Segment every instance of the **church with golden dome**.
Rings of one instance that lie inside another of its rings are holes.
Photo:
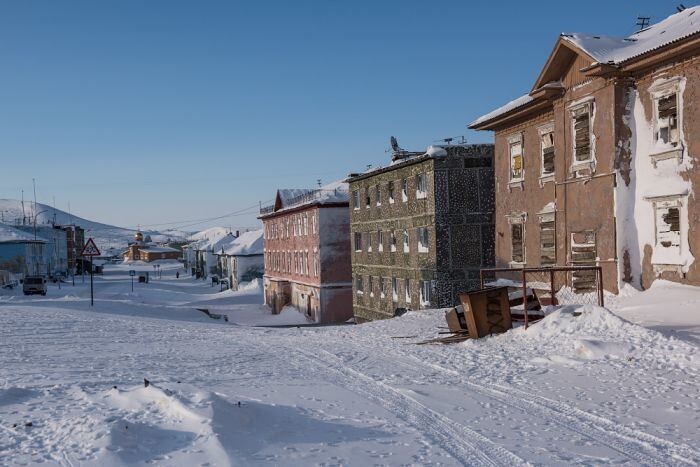
[[[164,245],[157,245],[154,243],[145,241],[143,233],[139,229],[134,236],[134,241],[130,243],[127,249],[123,254],[124,262],[137,261],[150,262],[158,260],[177,260],[181,258],[182,254],[180,250]]]

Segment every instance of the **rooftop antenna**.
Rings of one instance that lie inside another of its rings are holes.
[[[25,225],[26,223],[26,216],[24,206],[24,191],[22,188],[21,193],[21,203],[23,216],[22,217],[22,225]]]
[[[372,168],[372,164],[367,164],[366,167],[367,170],[370,170]]]
[[[322,181],[319,177],[319,179],[316,180],[318,181],[316,181],[319,188],[322,186]]]
[[[681,12],[685,10],[686,9],[685,4],[684,6],[681,2],[681,4],[679,4],[676,8],[678,12]]]
[[[637,16],[637,21],[636,25],[640,27],[640,31],[647,28],[649,25],[650,21],[650,17],[646,17],[640,16],[638,18]]]

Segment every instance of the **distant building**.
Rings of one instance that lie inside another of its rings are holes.
[[[261,209],[259,218],[263,221],[265,262],[264,269],[264,300],[274,313],[279,313],[285,305],[294,306],[316,322],[321,323],[344,322],[352,317],[350,249],[347,183],[337,182],[318,189],[279,189],[274,204]]]
[[[0,270],[4,270],[12,273],[26,276],[47,275],[48,259],[46,255],[46,248],[47,240],[40,237],[36,237],[25,232],[0,223]]]
[[[494,218],[493,144],[433,146],[424,153],[396,153],[392,165],[349,176],[351,197],[350,210],[354,315],[357,322],[391,317],[401,309],[417,309],[455,306],[458,301],[458,294],[479,287],[479,269],[493,264]]]
[[[27,225],[17,225],[12,227],[27,233],[32,237],[35,231],[36,235],[46,240],[45,249],[46,261],[44,274],[49,277],[60,276],[65,276],[69,273],[68,260],[68,249],[67,232],[60,227],[51,225],[42,224],[37,226]]]
[[[79,256],[85,244],[84,229],[76,225],[70,224],[68,225],[60,225],[57,227],[66,232],[67,256],[67,262],[68,272],[71,274],[79,273],[79,268],[82,263]]]
[[[700,285],[700,205],[697,194],[700,178],[700,7],[688,8],[625,38],[575,33],[560,35],[529,93],[471,122],[470,129],[495,131],[496,209],[496,260],[500,267],[601,266],[604,288],[616,293],[625,282],[646,289],[657,278]],[[573,274],[569,285],[580,291],[590,290],[591,275]],[[506,57],[508,49],[496,53]]]
[[[130,243],[127,250],[123,253],[124,261],[137,261],[150,262],[158,260],[179,260],[182,255],[182,251],[166,246],[160,246],[150,243],[145,242],[143,235],[140,231],[137,231],[134,237],[134,242]]]
[[[226,280],[230,289],[238,290],[240,283],[262,278],[264,274],[264,265],[263,230],[256,230],[243,233],[237,236],[227,236],[214,246],[215,254],[218,258],[219,269],[218,273],[220,280]]]
[[[211,275],[217,275],[219,269],[218,258],[214,253],[216,245],[220,242],[226,243],[232,241],[236,236],[230,230],[219,227],[208,229],[193,235],[193,240],[187,244],[183,246],[184,267],[191,270],[191,274],[197,278],[206,278]],[[219,247],[216,251],[221,251]]]

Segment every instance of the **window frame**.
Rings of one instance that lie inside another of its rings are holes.
[[[526,229],[527,213],[518,213],[514,214],[506,215],[508,221],[510,240],[510,258],[509,265],[512,267],[524,266],[527,264],[526,243]],[[513,225],[521,225],[521,251],[522,261],[517,261],[514,256],[513,239],[514,241],[513,232]]]
[[[353,210],[359,210],[360,208],[360,190],[358,189],[352,191],[352,204]]]
[[[520,186],[524,183],[525,177],[524,150],[524,139],[522,133],[517,133],[506,138],[508,151],[508,179],[509,187],[516,186]],[[515,167],[514,158],[514,153],[513,149],[516,145],[520,147],[519,153],[520,161],[520,177],[514,177],[514,165]]]
[[[429,227],[424,226],[422,227],[418,227],[417,231],[418,243],[418,248],[417,246],[418,253],[428,253],[430,248],[429,245]],[[426,240],[424,245],[423,240]]]
[[[680,76],[676,76],[657,83],[649,89],[650,96],[652,101],[653,110],[652,121],[652,153],[650,156],[653,166],[656,167],[657,161],[675,158],[680,163],[683,159],[684,146],[683,141],[684,137],[683,126],[684,117],[683,113],[683,95],[684,85],[686,78]],[[658,147],[659,126],[659,100],[675,94],[676,98],[676,113],[678,141],[665,147]]]
[[[568,108],[568,112],[570,125],[571,139],[571,172],[574,173],[582,169],[595,169],[596,140],[594,132],[595,118],[595,100],[591,95],[581,100],[572,104]],[[577,160],[576,132],[575,123],[577,116],[576,114],[584,111],[588,116],[588,158],[584,160]]]
[[[362,232],[354,232],[354,252],[359,253],[357,252],[362,252]]]
[[[423,172],[416,175],[416,199],[428,199],[427,180],[427,172]]]
[[[538,128],[539,141],[540,145],[540,181],[543,183],[549,181],[554,181],[556,173],[556,147],[554,139],[555,137],[555,133],[554,122],[551,122]],[[551,172],[545,172],[545,149],[550,147],[552,148],[552,168]],[[551,146],[545,146],[545,142],[544,140],[545,136],[550,134],[552,135],[552,142]]]

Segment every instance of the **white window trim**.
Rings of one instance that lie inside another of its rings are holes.
[[[655,261],[653,252],[651,261],[656,273],[668,271],[675,272],[681,275],[687,271],[688,263],[688,258],[693,256],[689,250],[688,227],[688,192],[686,191],[680,193],[661,196],[647,197],[643,198],[651,203],[654,226],[654,243],[653,248],[655,252],[658,247],[657,228],[657,210],[666,207],[679,207],[680,223],[679,257],[677,263],[671,263]]]
[[[678,125],[679,137],[678,146],[672,149],[664,150],[650,154],[653,166],[656,167],[658,161],[669,159],[677,159],[680,164],[683,159],[684,146],[683,142],[684,138],[683,129],[683,93],[685,81],[684,77],[674,77],[655,83],[649,90],[652,100],[653,111],[652,118],[652,148],[657,144],[658,124],[658,100],[673,94],[677,95],[676,99],[678,118]]]
[[[554,121],[546,124],[539,127],[538,131],[540,147],[540,178],[539,176],[540,186],[550,181],[554,183],[555,179],[556,168],[552,173],[548,174],[544,174],[544,155],[542,141],[542,135],[549,133],[554,133]],[[555,160],[556,158],[556,151],[555,153]]]
[[[518,133],[506,137],[508,156],[508,182],[509,190],[515,187],[523,188],[525,178],[524,149],[524,138],[522,133]],[[512,173],[511,146],[515,144],[520,144],[521,168],[521,178],[512,178]]]
[[[588,96],[571,103],[568,107],[571,135],[571,173],[576,174],[579,170],[588,169],[595,172],[596,162],[596,138],[593,130],[595,123],[595,115],[596,111],[595,100],[594,96]],[[575,135],[574,120],[573,113],[583,108],[587,108],[589,116],[589,138],[590,150],[589,159],[582,161],[576,161],[575,146]]]

